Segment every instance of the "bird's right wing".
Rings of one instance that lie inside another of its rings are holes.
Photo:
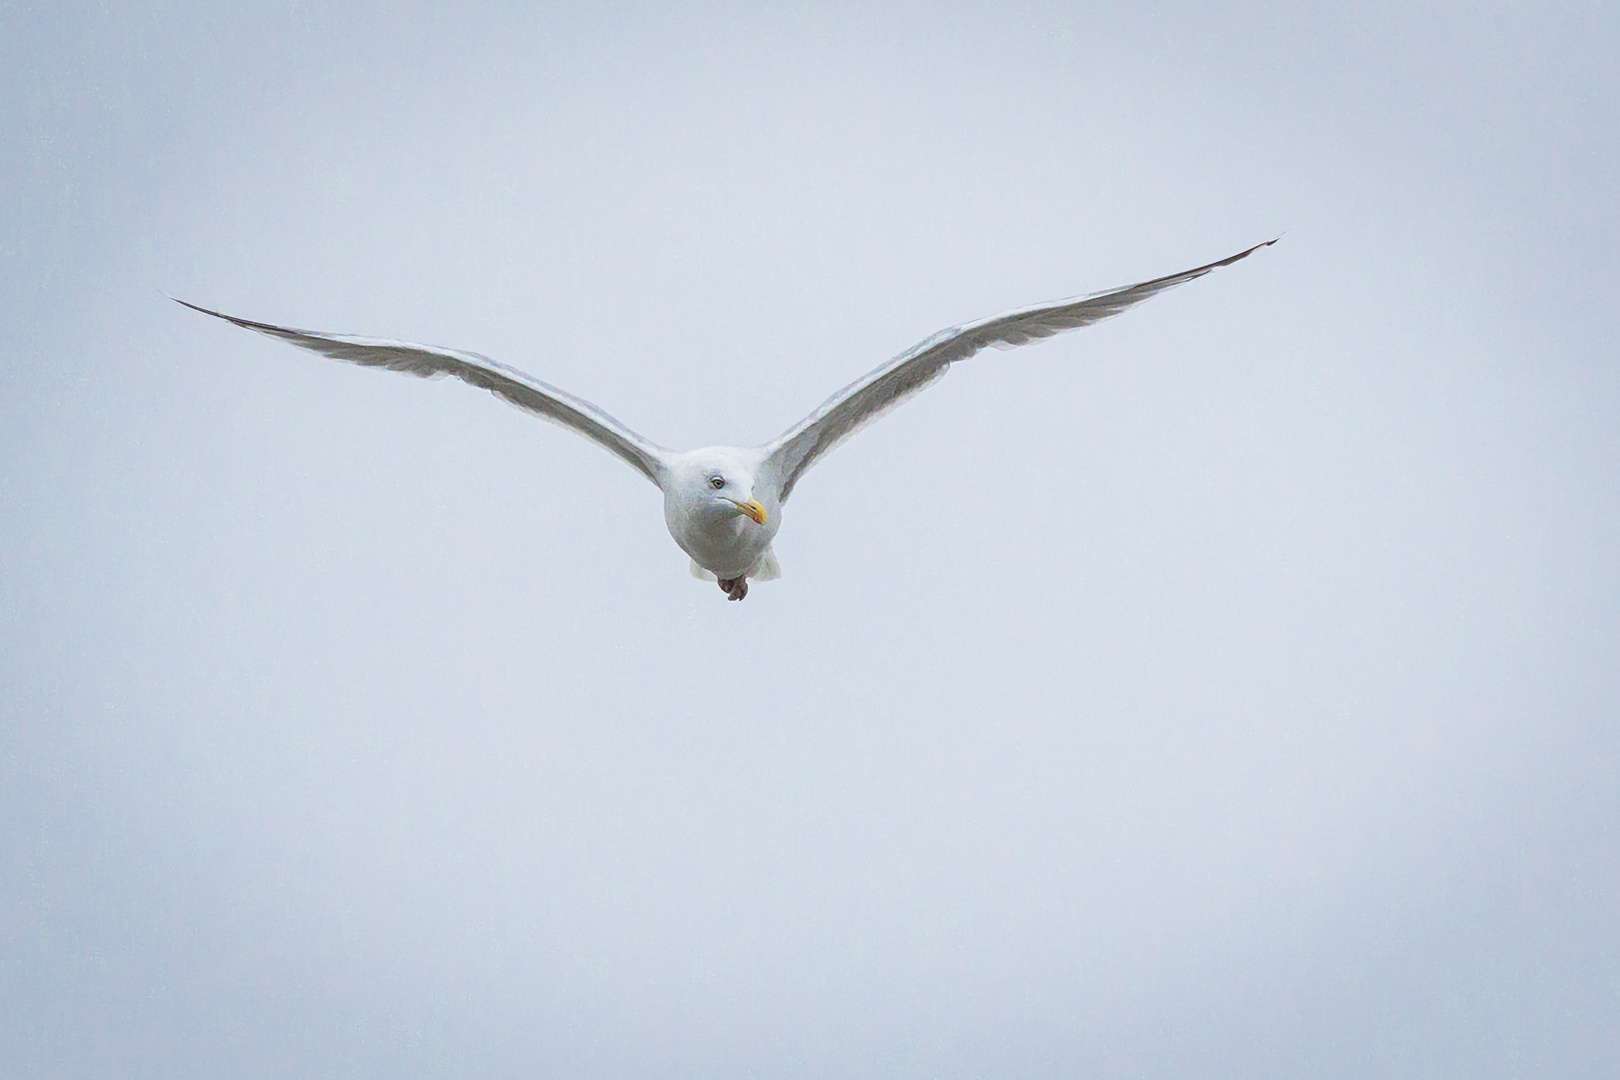
[[[480,355],[419,344],[308,331],[242,319],[178,300],[188,308],[321,354],[364,366],[381,367],[423,378],[440,378],[448,375],[490,392],[523,410],[573,430],[611,451],[658,485],[667,451],[637,434],[594,405],[515,369]]]
[[[802,474],[834,447],[944,375],[952,363],[968,358],[986,347],[1008,349],[1106,319],[1165,290],[1241,260],[1259,248],[1277,242],[1273,239],[1202,267],[1120,288],[1023,309],[938,332],[834,394],[817,410],[765,448],[767,468],[776,476],[779,500],[785,502]]]

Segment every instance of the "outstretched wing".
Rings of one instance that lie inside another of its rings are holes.
[[[967,325],[942,330],[834,394],[818,410],[766,447],[766,468],[777,477],[780,500],[785,502],[799,479],[808,468],[844,440],[943,376],[952,363],[968,358],[986,347],[1009,349],[1106,319],[1160,292],[1241,260],[1256,250],[1277,242],[1273,239],[1211,264],[1122,288],[1014,311]]]
[[[407,373],[422,378],[453,376],[466,383],[487,390],[519,408],[566,427],[598,443],[658,484],[666,451],[637,434],[594,405],[524,373],[481,355],[417,344],[309,331],[246,320],[177,300],[186,307],[341,361]]]

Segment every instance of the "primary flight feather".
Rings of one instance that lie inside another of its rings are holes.
[[[1023,309],[938,332],[834,394],[814,412],[764,448],[708,447],[682,453],[652,443],[597,407],[521,371],[478,354],[411,343],[302,330],[240,318],[181,301],[184,306],[335,359],[431,378],[452,376],[493,393],[520,408],[574,430],[614,453],[659,487],[664,494],[666,523],[677,544],[691,557],[693,575],[716,581],[732,601],[745,597],[749,580],[771,580],[781,574],[770,544],[781,522],[781,508],[804,473],[831,449],[943,375],[951,365],[989,347],[1008,349],[1106,319],[1156,294],[1243,259],[1273,239],[1216,262],[1122,288]]]

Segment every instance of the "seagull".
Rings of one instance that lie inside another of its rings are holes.
[[[749,581],[764,582],[781,577],[781,567],[771,548],[785,505],[805,471],[849,437],[943,376],[951,365],[987,348],[1008,349],[1107,319],[1161,292],[1242,260],[1274,239],[1197,268],[1119,288],[1021,309],[937,332],[834,394],[811,414],[763,447],[710,446],[679,453],[642,437],[593,404],[516,369],[479,354],[413,343],[304,330],[236,317],[173,298],[183,306],[337,360],[429,378],[451,376],[492,393],[519,408],[579,433],[622,459],[662,490],[666,525],[676,544],[689,555],[692,576],[717,583],[732,602],[746,597]]]

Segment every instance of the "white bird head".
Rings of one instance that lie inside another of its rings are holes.
[[[774,493],[757,484],[762,457],[757,451],[728,447],[707,447],[679,455],[672,465],[666,485],[666,499],[679,505],[687,513],[706,518],[745,518],[774,533],[779,511]]]

